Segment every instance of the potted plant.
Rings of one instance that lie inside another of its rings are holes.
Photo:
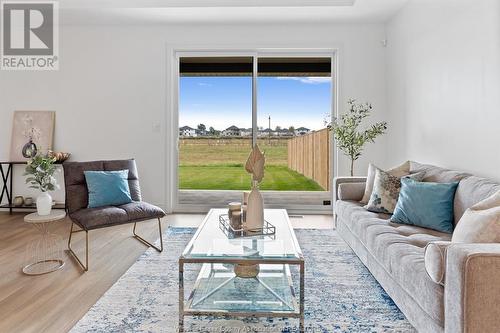
[[[354,176],[354,163],[362,154],[365,145],[369,142],[373,143],[376,137],[385,133],[387,129],[387,122],[384,121],[373,124],[361,131],[359,128],[365,118],[369,117],[373,108],[370,103],[356,103],[355,99],[348,99],[349,111],[346,113],[341,115],[339,119],[334,119],[327,127],[332,131],[338,147],[344,154],[350,158],[350,175]]]
[[[29,188],[39,189],[42,192],[37,196],[36,201],[37,213],[40,215],[49,215],[52,208],[52,198],[49,192],[60,188],[54,176],[56,169],[54,165],[55,159],[39,153],[30,159],[27,164],[24,175],[27,176],[26,180],[26,184],[30,184]]]

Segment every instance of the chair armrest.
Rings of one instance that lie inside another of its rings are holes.
[[[445,284],[445,332],[498,332],[500,325],[500,308],[498,304],[500,300],[500,244],[462,244],[458,243],[447,247],[447,258]]]
[[[358,189],[359,189],[360,184],[364,184],[362,185],[365,186],[367,177],[337,177],[335,178],[334,179],[334,202],[338,200],[354,200],[359,201],[363,198],[364,190],[363,192],[359,198],[349,199],[344,198],[339,195],[339,188],[341,184],[345,184],[346,185],[342,187],[346,187],[344,192],[347,197],[347,192],[351,192],[350,189],[346,188],[349,186],[346,184],[351,184],[355,183],[357,185],[352,185]],[[353,194],[358,191],[353,189],[352,194]]]

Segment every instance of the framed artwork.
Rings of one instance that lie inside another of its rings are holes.
[[[46,152],[52,149],[54,132],[55,116],[55,111],[14,111],[11,142],[10,159],[12,161],[25,161],[35,155],[40,151]]]

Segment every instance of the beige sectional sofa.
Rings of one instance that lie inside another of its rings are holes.
[[[500,244],[453,244],[448,247],[445,260],[445,275],[444,286],[436,283],[427,275],[424,262],[424,253],[426,245],[433,241],[449,241],[452,235],[418,227],[389,222],[390,215],[367,212],[359,202],[363,195],[365,178],[355,177],[342,177],[335,180],[336,198],[335,209],[336,227],[339,233],[355,252],[416,329],[420,332],[500,332]],[[456,224],[467,208],[500,190],[500,184],[464,173],[427,165],[411,162],[411,173],[425,171],[424,181],[441,182],[460,181],[455,195],[454,210]]]

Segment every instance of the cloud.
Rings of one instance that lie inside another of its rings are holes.
[[[213,85],[209,83],[199,82],[201,83],[198,83],[199,86],[208,87],[212,87]]]
[[[320,84],[332,82],[330,77],[276,77],[277,80],[292,80],[301,82],[307,84]]]

